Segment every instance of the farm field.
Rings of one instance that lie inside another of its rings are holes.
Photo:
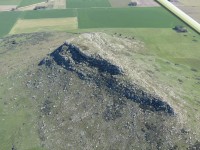
[[[69,8],[83,8],[98,7],[109,7],[111,6],[108,0],[66,0],[66,7]]]
[[[9,34],[29,33],[36,32],[54,31],[64,31],[77,29],[78,25],[76,16],[71,18],[70,17],[68,18],[62,18],[44,19],[34,19],[18,20],[14,27],[12,29]]]
[[[44,2],[46,0],[22,0],[20,4],[19,3],[18,7],[22,7],[34,4]]]
[[[0,12],[0,21],[1,19],[0,24],[0,37],[7,35],[12,28],[13,26],[17,20],[21,13],[22,12]]]
[[[175,26],[176,25],[184,25],[184,23],[164,9],[160,7],[139,7],[135,8],[98,8],[76,9],[54,9],[50,10],[32,11],[26,11],[15,13],[17,12],[3,12],[1,16],[1,17],[5,16],[9,16],[9,14],[13,14],[14,18],[9,18],[13,21],[11,25],[5,27],[8,28],[9,26],[9,31],[7,30],[3,30],[2,28],[2,36],[9,32],[14,24],[17,20],[18,19],[26,20],[27,19],[42,19],[59,18],[78,17],[78,28],[82,29],[91,28],[147,28],[171,28]],[[4,24],[7,22],[2,22],[0,23]],[[16,15],[19,14],[21,15]],[[11,32],[14,33],[16,32]]]
[[[109,9],[109,8],[88,9],[80,9],[78,10],[78,14],[79,28],[121,28],[119,27],[129,28],[133,27],[140,28],[171,28],[178,24],[178,25],[185,24],[181,21],[164,9],[159,7],[155,7],[151,8],[145,7],[147,8],[113,8]]]

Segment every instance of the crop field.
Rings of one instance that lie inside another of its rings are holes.
[[[46,0],[22,0],[18,7],[22,7],[34,4],[44,2]]]
[[[21,18],[22,19],[40,19],[57,18],[61,18],[76,17],[77,11],[73,9],[65,9],[61,10],[55,10],[37,11],[33,11],[15,12],[0,12],[0,20],[7,20],[5,21],[1,21],[0,24],[1,28],[0,29],[0,37],[2,37],[6,35],[10,32],[17,20]],[[66,23],[66,27],[70,27],[67,25]],[[62,21],[61,25],[63,23]],[[51,30],[50,27],[49,30]],[[72,23],[73,25],[73,22]]]
[[[49,31],[49,30],[54,31],[64,31],[77,29],[78,25],[76,16],[71,18],[62,18],[44,19],[31,19],[21,20],[21,19],[17,21],[17,22],[9,34],[13,34],[26,33],[36,32]]]
[[[12,28],[15,23],[20,15],[22,13],[18,12],[0,12],[0,21],[1,19],[0,24],[0,37],[7,35]]]
[[[156,7],[150,8],[146,7],[144,8],[113,8],[109,9],[109,8],[88,9],[79,9],[78,12],[78,16],[79,28],[130,28],[171,28],[178,24],[179,25],[184,24],[183,22],[164,9],[160,7]]]
[[[0,5],[17,5],[23,0],[0,0]]]
[[[99,7],[109,7],[111,6],[108,0],[67,0],[66,3],[66,7],[69,8],[84,8]]]
[[[44,10],[38,11],[25,11],[21,17],[21,18],[26,19],[36,19],[51,18],[61,18],[72,17],[76,17],[76,10],[72,9],[65,9],[61,10],[57,9],[59,10],[48,10],[42,11]]]

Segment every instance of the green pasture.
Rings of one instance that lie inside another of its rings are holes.
[[[159,7],[156,7],[152,8],[106,8],[86,9],[78,9],[78,14],[79,28],[171,28],[175,26],[176,25],[180,25],[184,24],[183,22],[164,9]]]
[[[108,0],[66,0],[66,7],[69,8],[84,8],[99,7],[111,7],[111,6]]]
[[[0,5],[18,5],[21,1],[22,0],[0,0]]]
[[[22,7],[34,4],[38,3],[45,2],[45,0],[22,0],[18,7]]]
[[[0,37],[2,37],[8,34],[9,32],[10,31],[17,20],[21,13],[19,12],[0,12]]]
[[[35,10],[31,11],[25,11],[21,17],[23,19],[35,19],[50,18],[61,18],[72,17],[76,17],[76,13],[77,14],[75,9],[54,9],[50,10],[46,10],[34,11]]]

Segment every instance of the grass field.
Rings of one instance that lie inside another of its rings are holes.
[[[171,28],[175,26],[176,25],[178,25],[185,24],[167,11],[165,9],[157,7],[153,7],[155,8],[108,8],[88,9],[79,9],[78,12],[78,16],[79,28]]]
[[[61,18],[72,17],[76,17],[76,10],[72,9],[66,9],[64,10],[49,10],[33,11],[25,11],[21,17],[23,19],[36,19],[51,18]]]
[[[1,19],[0,24],[0,37],[2,37],[8,34],[9,32],[10,31],[17,20],[21,13],[19,12],[0,12],[0,21]]]
[[[22,0],[18,7],[22,7],[34,4],[44,2],[46,0]]]
[[[29,33],[35,32],[50,31],[64,31],[77,29],[78,25],[77,18],[75,17],[71,17],[73,18],[62,18],[44,19],[34,19],[18,20],[14,27],[12,29],[10,33],[8,34],[12,34]]]
[[[0,0],[0,5],[18,5],[21,1],[22,0]]]
[[[108,0],[66,0],[66,7],[69,8],[84,8],[99,7],[109,7],[111,6]]]

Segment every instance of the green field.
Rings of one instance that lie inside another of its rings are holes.
[[[35,10],[31,11],[25,11],[21,17],[23,19],[35,19],[50,18],[59,18],[72,17],[76,17],[76,10],[72,9],[62,9],[64,10],[60,9],[61,10],[56,9],[54,10],[49,10],[33,11]]]
[[[0,0],[0,5],[18,5],[21,1],[22,0]]]
[[[34,4],[38,3],[45,2],[45,0],[22,0],[20,4],[19,3],[19,7],[22,7]]]
[[[1,19],[0,24],[0,37],[2,37],[8,34],[9,32],[10,31],[17,20],[19,16],[21,13],[19,12],[0,12],[0,21]]]
[[[79,28],[171,28],[175,26],[176,25],[180,25],[184,24],[183,22],[164,9],[162,8],[154,7],[156,8],[107,8],[87,9],[80,9],[78,10],[78,14]]]
[[[76,17],[77,11],[73,9],[66,9],[64,10],[48,10],[42,11],[44,10],[38,11],[32,11],[16,12],[0,12],[0,20],[4,20],[5,21],[1,21],[0,24],[1,28],[0,29],[0,37],[2,37],[8,34],[13,27],[16,22],[19,18],[24,19],[36,19],[53,18],[63,18],[72,17]]]
[[[67,8],[84,8],[99,7],[111,7],[111,6],[108,0],[66,0],[66,4]]]

